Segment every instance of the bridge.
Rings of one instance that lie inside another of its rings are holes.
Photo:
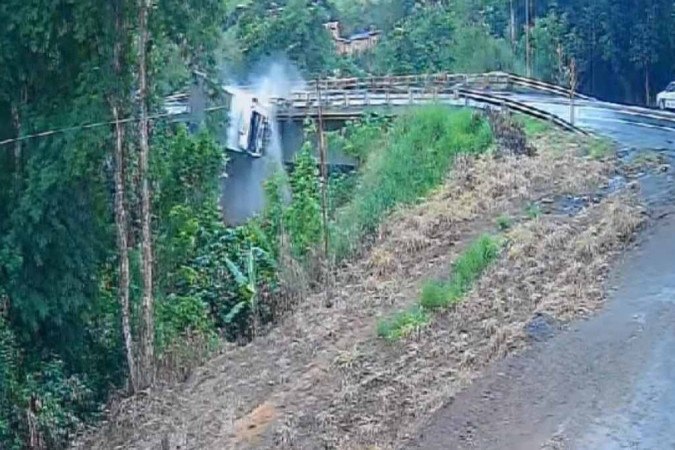
[[[482,74],[444,74],[385,77],[353,78],[318,80],[308,84],[305,89],[292,92],[288,97],[272,99],[275,109],[277,118],[281,120],[315,118],[321,113],[326,120],[347,120],[356,118],[367,112],[377,111],[393,114],[402,107],[431,104],[443,104],[463,107],[486,108],[504,108],[551,122],[555,125],[572,132],[585,133],[567,121],[544,110],[536,108],[509,97],[511,93],[528,90],[547,93],[555,96],[589,100],[589,97],[571,92],[558,86],[501,72]]]
[[[289,162],[305,140],[303,122],[306,118],[315,119],[321,114],[327,129],[339,128],[344,122],[371,112],[394,115],[412,106],[430,104],[441,104],[460,107],[505,109],[547,121],[564,130],[579,134],[596,134],[606,136],[633,148],[675,148],[675,114],[647,108],[603,102],[587,96],[571,92],[563,87],[506,73],[497,72],[485,74],[445,74],[385,77],[330,79],[311,82],[283,97],[271,99],[273,112],[276,118],[281,141],[281,160]],[[225,182],[224,189],[234,204],[241,198],[243,203],[232,206],[224,204],[226,212],[242,208],[243,213],[233,213],[238,217],[246,216],[248,208],[260,210],[263,192],[252,196],[259,199],[258,203],[250,201],[251,196],[229,195],[233,191],[239,192],[241,186],[260,185],[265,176],[264,161],[242,155],[232,157],[228,169],[229,178]],[[344,155],[333,153],[329,155],[329,164],[354,164]],[[572,108],[575,116],[574,125],[569,121]]]

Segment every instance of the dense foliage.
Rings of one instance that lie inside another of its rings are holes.
[[[116,222],[116,174],[122,174],[123,204],[128,210],[123,235],[128,238],[130,325],[135,333],[141,328],[142,265],[138,128],[135,119],[115,128],[114,119],[138,116],[140,5],[139,0],[2,0],[0,12],[0,141],[52,129],[65,130],[34,139],[16,140],[0,145],[0,448],[63,448],[81,423],[95,417],[112,390],[125,387],[129,377],[122,326],[120,224]],[[451,0],[323,0],[165,0],[150,3],[147,54],[149,113],[160,113],[162,97],[188,85],[194,68],[214,76],[241,78],[263,70],[272,60],[288,60],[308,79],[316,76],[505,70],[526,73],[563,84],[568,81],[570,61],[575,58],[582,91],[614,100],[641,102],[653,100],[654,92],[675,77],[675,6],[671,0]],[[413,201],[440,181],[457,151],[481,151],[490,139],[485,124],[468,115],[434,108],[405,116],[394,123],[370,117],[328,137],[330,143],[364,164],[358,175],[332,174],[328,184],[329,228],[323,227],[321,187],[312,144],[307,144],[288,177],[282,173],[269,181],[267,211],[259,218],[237,229],[223,225],[217,201],[226,162],[223,150],[211,136],[209,125],[218,120],[190,124],[197,133],[159,119],[151,123],[150,175],[155,279],[154,332],[159,372],[178,377],[208,354],[219,337],[246,340],[276,315],[274,296],[280,290],[282,263],[289,257],[310,267],[328,231],[334,257],[347,256],[395,205]],[[324,22],[340,20],[343,36],[372,28],[381,30],[381,40],[374,48],[356,56],[337,55]],[[116,163],[116,148],[124,152],[123,168]],[[98,121],[108,125],[85,129],[77,126]],[[533,5],[526,24],[525,4]]]
[[[256,1],[243,8],[236,8],[234,0],[229,15],[228,44],[224,59],[227,68],[236,74],[260,61],[261,56],[285,57],[296,63],[306,76],[331,73],[362,75],[370,73],[393,74],[445,71],[479,72],[493,70],[514,71],[566,84],[566,71],[573,57],[576,61],[582,91],[612,100],[643,102],[675,77],[675,6],[671,0],[450,0],[444,2],[399,0],[329,0],[311,3],[311,7],[302,9],[299,1]],[[332,53],[328,33],[323,30],[321,22],[328,19],[341,21],[343,36],[373,28],[381,30],[381,40],[374,50],[356,56],[338,56]],[[528,28],[531,53],[528,59],[526,37]],[[525,13],[529,3],[530,15]]]

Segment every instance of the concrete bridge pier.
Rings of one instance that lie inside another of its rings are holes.
[[[233,225],[239,225],[263,211],[265,204],[264,182],[278,170],[284,170],[293,163],[295,156],[301,149],[305,139],[304,132],[304,125],[302,119],[287,119],[276,123],[272,139],[265,155],[259,158],[255,158],[243,153],[228,153],[229,159],[221,186],[221,205],[226,223]],[[334,149],[329,149],[328,156],[328,162],[329,166],[355,167],[357,163],[354,159]],[[345,120],[330,120],[325,123],[325,129],[330,131],[342,128],[345,124]],[[317,150],[318,146],[315,141],[312,147]]]

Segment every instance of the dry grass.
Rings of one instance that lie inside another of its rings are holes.
[[[368,445],[378,445],[384,448],[396,447],[412,433],[421,420],[450,398],[489,363],[521,348],[527,342],[523,330],[534,314],[544,312],[564,321],[588,314],[600,307],[604,298],[603,284],[612,256],[623,247],[644,220],[641,208],[630,197],[616,197],[594,206],[575,218],[547,217],[521,224],[508,235],[510,243],[505,257],[483,277],[474,291],[460,303],[409,339],[394,347],[367,341],[358,349],[363,356],[347,370],[341,370],[329,385],[339,393],[328,401],[303,410],[303,418],[310,421],[294,442],[298,447],[317,448],[324,445],[337,448],[361,448]],[[586,253],[586,243],[592,234],[595,250]],[[324,419],[320,424],[310,419],[320,411]],[[584,251],[583,259],[578,259],[578,251]]]
[[[82,448],[158,448],[163,442],[186,449],[225,448],[391,448],[403,442],[421,420],[469,382],[489,362],[519,348],[524,342],[523,325],[539,310],[566,320],[596,309],[602,302],[602,282],[612,255],[622,247],[642,221],[639,207],[628,196],[608,199],[573,218],[544,216],[532,221],[515,221],[508,234],[509,244],[501,259],[491,267],[461,304],[442,314],[404,340],[394,344],[377,339],[374,328],[378,319],[414,304],[425,280],[447,274],[455,258],[481,233],[494,230],[496,217],[503,213],[515,217],[531,202],[544,196],[584,193],[598,188],[613,169],[611,161],[602,162],[580,157],[582,144],[554,134],[535,140],[540,154],[534,158],[461,158],[445,185],[419,206],[398,210],[382,226],[372,248],[360,259],[340,269],[324,291],[311,295],[275,330],[246,347],[232,347],[191,376],[187,383],[143,397],[122,402],[105,427],[82,441]],[[240,426],[263,408],[264,424],[253,435],[259,442],[252,444]]]

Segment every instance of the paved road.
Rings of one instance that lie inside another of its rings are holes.
[[[616,290],[604,312],[517,357],[509,358],[498,364],[484,377],[439,412],[412,448],[427,449],[540,449],[541,445],[557,435],[564,444],[562,448],[585,449],[675,449],[675,238],[675,220],[671,219],[658,224],[638,250],[632,252],[615,274]]]
[[[410,449],[524,449],[556,448],[573,449],[649,449],[660,450],[675,449],[675,217],[670,215],[656,223],[637,248],[629,252],[612,277],[610,300],[604,311],[543,343],[535,345],[521,355],[509,358],[497,364],[484,376],[434,416]],[[627,149],[628,157],[633,149],[656,148],[675,163],[675,123],[641,120],[592,103],[582,103],[577,110],[578,126],[613,137]],[[645,176],[642,180],[643,191],[650,206],[662,212],[670,210],[675,203],[675,180],[668,174],[656,177]],[[540,96],[519,96],[520,100],[567,118],[570,111],[563,101],[550,102]]]
[[[651,119],[617,111],[615,105],[597,101],[578,101],[575,111],[575,124],[582,128],[611,138],[625,146],[640,149],[666,149],[675,150],[675,114],[672,121]],[[570,112],[569,103],[567,99],[534,94],[530,95],[522,94],[512,95],[520,101],[559,116],[566,120],[570,120]]]

